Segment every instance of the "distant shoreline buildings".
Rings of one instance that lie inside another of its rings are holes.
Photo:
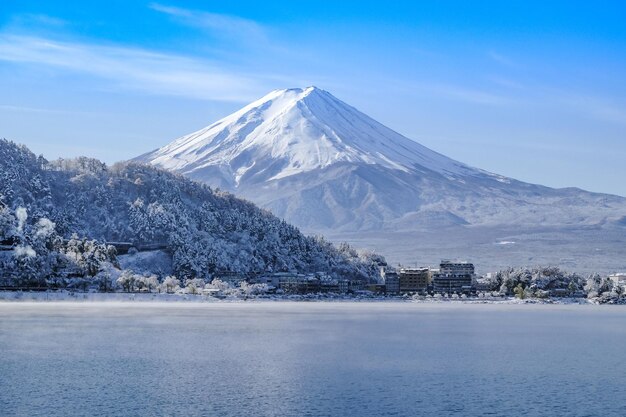
[[[404,267],[394,268],[386,265],[380,266],[380,277],[379,282],[369,283],[356,279],[339,279],[333,278],[323,272],[311,274],[301,274],[293,272],[283,272],[265,273],[248,277],[235,273],[226,271],[215,274],[215,278],[234,286],[240,285],[242,281],[252,284],[266,285],[274,291],[290,294],[323,293],[355,293],[363,291],[368,291],[374,293],[394,295],[409,294],[431,294],[468,295],[475,294],[477,290],[477,279],[474,266],[471,262],[442,260],[438,269],[427,267]]]

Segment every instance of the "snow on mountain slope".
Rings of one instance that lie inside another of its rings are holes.
[[[278,179],[326,167],[341,162],[374,164],[407,172],[419,165],[443,174],[465,174],[472,171],[467,166],[452,160],[400,135],[316,87],[302,89],[276,90],[227,117],[201,130],[185,136],[158,150],[145,155],[141,158],[168,169],[188,174],[194,174],[208,167],[221,166],[232,176],[236,185],[247,172],[259,173],[266,180]],[[269,159],[282,162],[268,173],[259,168],[260,162]]]
[[[230,191],[249,199],[308,231],[322,232],[335,231],[353,232],[367,230],[411,230],[474,225],[595,225],[618,221],[626,214],[626,198],[585,192],[577,189],[554,189],[521,182],[471,167],[433,151],[397,133],[315,86],[303,89],[277,90],[207,127],[178,139],[159,149],[141,156],[137,159]]]

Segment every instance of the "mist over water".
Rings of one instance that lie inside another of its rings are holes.
[[[626,306],[474,305],[467,304],[361,303],[326,303],[248,302],[211,304],[54,303],[0,303],[0,414],[34,416],[105,415],[181,415],[260,416],[345,415],[378,416],[450,415],[469,416],[496,415],[519,416],[626,416],[626,404],[623,399],[623,350],[626,345]]]

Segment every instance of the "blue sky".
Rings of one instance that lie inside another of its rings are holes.
[[[441,153],[478,167],[526,181],[557,187],[574,186],[596,191],[626,195],[626,7],[619,2],[533,1],[482,2],[452,1],[415,2],[321,1],[312,2],[122,1],[115,0],[82,2],[4,0],[0,2],[0,136],[25,144],[49,158],[89,155],[110,162],[131,158],[209,124],[274,89],[314,85],[327,90],[395,130]]]

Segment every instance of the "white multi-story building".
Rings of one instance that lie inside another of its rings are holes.
[[[474,265],[468,262],[453,261],[447,260],[441,260],[439,271],[433,275],[433,290],[437,293],[469,293],[474,291],[475,272]]]

